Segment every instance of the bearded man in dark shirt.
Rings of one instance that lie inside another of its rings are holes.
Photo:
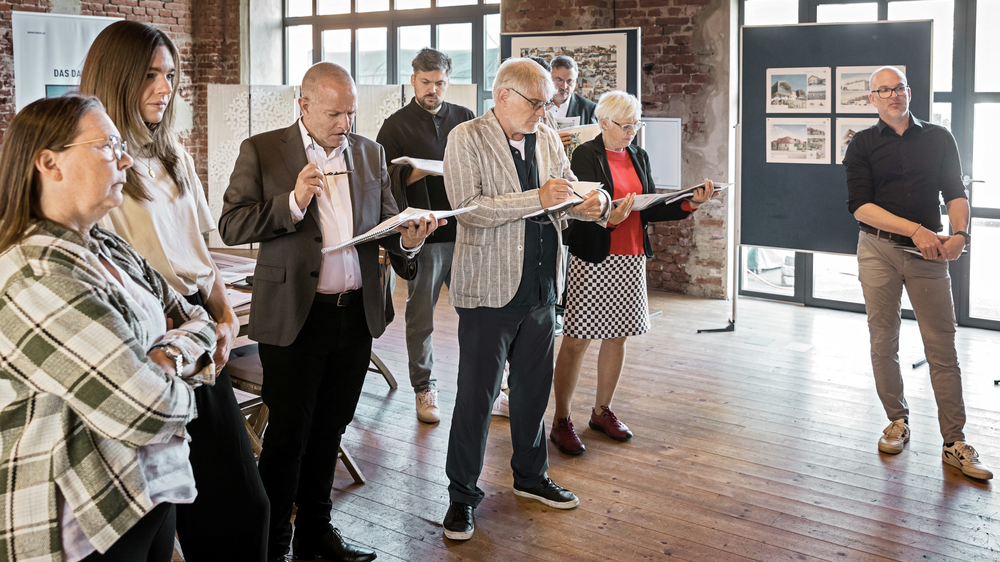
[[[413,60],[411,81],[415,94],[410,103],[386,119],[375,140],[384,147],[387,162],[403,157],[442,161],[444,156],[448,135],[457,125],[476,117],[470,109],[445,102],[453,62],[445,53],[424,47]],[[410,381],[416,395],[417,418],[424,423],[438,423],[440,419],[433,369],[433,351],[432,346],[433,316],[442,284],[449,284],[457,223],[450,221],[426,239],[425,245],[417,260],[416,276],[407,282],[408,294],[405,312],[406,338]],[[445,189],[443,177],[403,164],[389,164],[388,170],[393,183],[393,191],[401,210],[406,206],[432,210],[451,210]]]

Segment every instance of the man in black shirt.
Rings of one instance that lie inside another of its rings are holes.
[[[459,124],[476,117],[470,109],[444,102],[452,66],[451,58],[435,49],[425,48],[413,59],[411,81],[415,94],[410,103],[386,119],[376,139],[384,148],[387,162],[403,156],[438,161],[443,161],[448,134]],[[435,379],[432,374],[433,360],[432,337],[434,312],[443,282],[450,285],[450,274],[455,242],[456,222],[450,221],[428,237],[418,258],[416,277],[408,282],[408,297],[405,311],[406,337],[410,380],[416,395],[417,418],[424,423],[436,423],[441,420],[436,400]],[[443,178],[404,164],[389,164],[389,172],[400,209],[408,206],[433,210],[450,210]]]
[[[855,135],[845,154],[849,198],[848,207],[860,224],[858,251],[859,277],[863,290],[870,333],[872,362],[877,391],[890,421],[878,443],[880,452],[898,454],[909,439],[908,412],[898,360],[901,291],[905,285],[918,321],[937,404],[940,427],[944,442],[942,459],[972,478],[992,479],[992,472],[981,462],[975,449],[965,443],[964,426],[966,421],[961,376],[954,340],[955,319],[947,261],[957,259],[971,238],[966,232],[971,211],[965,192],[956,142],[948,130],[913,117],[908,108],[911,94],[903,73],[894,67],[882,67],[872,74],[870,100],[879,111],[880,123]],[[954,236],[937,235],[942,228],[939,206],[943,195]]]

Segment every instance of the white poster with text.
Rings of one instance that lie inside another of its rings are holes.
[[[103,29],[120,18],[12,11],[12,23],[16,110],[20,111],[23,107],[39,99],[58,96],[77,90],[80,83],[80,76],[87,53],[93,41]]]

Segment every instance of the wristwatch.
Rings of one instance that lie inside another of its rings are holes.
[[[961,235],[965,240],[965,244],[970,246],[971,242],[971,235],[968,233],[964,231],[958,231],[953,234],[956,235]]]
[[[183,376],[184,359],[182,354],[179,349],[172,345],[166,345],[161,348],[164,353],[174,362],[176,376]]]

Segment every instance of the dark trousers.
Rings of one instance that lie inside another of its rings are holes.
[[[332,507],[331,494],[341,437],[354,415],[370,361],[372,338],[367,326],[361,295],[350,306],[339,307],[334,303],[314,302],[304,326],[292,344],[286,347],[258,344],[263,370],[263,400],[270,410],[269,424],[265,433],[258,467],[271,507],[268,549],[270,559],[287,553],[292,533],[290,522],[293,504],[297,507],[296,532],[299,537],[316,537],[329,527]]]
[[[451,501],[478,506],[485,494],[476,484],[481,473],[491,417],[492,404],[499,392],[505,361],[510,362],[509,388],[510,422],[513,451],[511,462],[515,484],[530,488],[541,482],[549,465],[543,418],[552,386],[554,351],[554,306],[549,305],[532,307],[458,309],[460,354],[457,393],[449,440],[446,466]]]
[[[190,457],[198,493],[193,504],[178,504],[176,508],[177,532],[187,562],[216,562],[220,560],[235,560],[252,562],[265,560],[269,509],[268,499],[258,473],[253,453],[241,413],[235,398],[228,369],[224,368],[213,386],[203,385],[195,390],[198,417],[186,426],[191,436]],[[200,292],[187,298],[192,304],[203,305]]]
[[[96,552],[84,558],[81,562],[170,562],[173,556],[175,525],[175,505],[170,503],[161,503],[139,520],[137,524],[130,529],[123,535],[103,554]]]

